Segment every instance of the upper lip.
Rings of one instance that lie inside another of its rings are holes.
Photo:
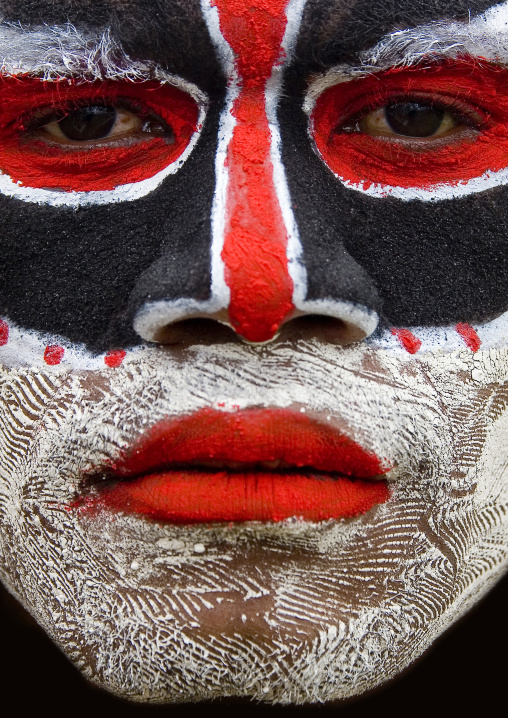
[[[292,410],[272,408],[268,409],[248,409],[231,412],[203,409],[192,414],[162,420],[142,435],[128,451],[110,467],[112,475],[118,478],[139,476],[178,466],[205,467],[238,471],[256,468],[273,470],[310,468],[319,471],[360,478],[373,478],[387,472],[391,468],[387,460],[381,460],[372,452],[364,448],[329,424],[325,424],[305,414]]]

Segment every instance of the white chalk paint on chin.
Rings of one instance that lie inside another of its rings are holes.
[[[238,345],[204,348],[183,372],[166,356],[156,368],[142,365],[111,376],[108,389],[98,395],[86,378],[35,370],[6,373],[4,386],[10,392],[1,412],[0,474],[5,491],[0,507],[2,548],[10,559],[1,565],[5,580],[72,659],[91,678],[117,693],[143,700],[189,700],[241,694],[274,702],[325,700],[357,694],[399,673],[492,584],[506,564],[506,458],[481,457],[478,472],[463,444],[467,431],[477,429],[480,452],[484,427],[492,434],[491,394],[478,405],[477,394],[497,379],[494,370],[506,379],[505,351],[493,363],[488,356],[429,357],[421,372],[402,371],[412,360],[383,354],[375,372],[356,371],[366,353],[362,346],[339,355],[316,344],[306,347],[292,365],[289,347],[279,346],[279,362]],[[206,401],[205,394],[222,395],[252,402],[274,397],[281,406],[299,402],[343,417],[353,426],[364,427],[368,435],[407,466],[407,479],[395,499],[364,519],[308,525],[209,527],[164,526],[134,517],[100,515],[95,524],[61,508],[74,496],[74,482],[82,469],[117,453],[143,426],[139,417],[155,422],[172,413],[196,410]],[[232,619],[248,612],[250,623],[217,639],[212,629],[217,597],[226,602]],[[508,429],[504,418],[488,446],[497,454]],[[223,372],[212,377],[209,367],[217,356],[230,359]],[[472,382],[462,382],[462,373],[476,369],[484,373]],[[25,405],[28,396],[30,411],[13,414],[13,402]],[[262,598],[258,623],[252,624],[256,598]],[[473,506],[470,497],[476,483],[484,484]],[[126,670],[126,665],[144,666],[141,672]],[[258,556],[248,552],[257,545]]]
[[[146,343],[135,346],[117,348],[110,351],[97,354],[92,352],[83,344],[72,342],[61,336],[22,328],[5,318],[0,320],[0,365],[11,368],[24,367],[45,367],[58,366],[72,370],[83,371],[114,370],[128,360],[142,358],[145,353],[149,363],[153,361],[154,351],[168,351],[165,347],[151,343]],[[457,327],[470,325],[450,325],[443,327],[406,327],[379,331],[361,342],[351,345],[352,348],[363,345],[371,349],[396,355],[414,354],[416,358],[432,352],[450,353],[459,350],[472,351],[463,335],[458,331]],[[508,346],[508,311],[493,320],[482,324],[473,324],[471,328],[479,341],[478,348],[484,350],[504,348]],[[398,334],[402,330],[411,334],[416,346],[414,351],[405,347]],[[244,346],[233,341],[228,346]],[[277,339],[272,346],[277,348]],[[298,352],[298,343],[293,349]],[[348,347],[342,349],[347,352]]]
[[[463,56],[483,59],[503,65],[508,64],[508,2],[504,2],[467,22],[438,22],[388,34],[372,48],[360,53],[360,64],[356,66],[344,64],[332,68],[312,82],[304,101],[304,111],[310,117],[319,96],[330,87],[356,79],[394,68],[410,67],[426,61],[452,59]],[[488,170],[480,176],[469,180],[435,184],[424,187],[404,187],[368,182],[352,182],[331,171],[344,186],[372,197],[381,198],[389,197],[405,201],[419,200],[429,202],[460,198],[496,187],[508,185],[508,167],[497,171]],[[320,154],[314,144],[316,154]]]

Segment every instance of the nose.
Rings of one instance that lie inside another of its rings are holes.
[[[163,256],[143,275],[142,290],[137,292],[138,305],[134,319],[134,329],[145,340],[163,343],[173,341],[181,332],[175,325],[183,321],[206,318],[228,325],[241,339],[251,343],[264,343],[273,339],[283,326],[309,315],[328,316],[326,333],[344,345],[372,334],[379,320],[373,306],[377,298],[364,272],[343,252],[337,259],[342,268],[337,273],[337,297],[306,301],[308,269],[302,255],[280,154],[280,139],[277,122],[277,103],[281,88],[283,64],[289,56],[286,9],[289,0],[273,0],[269,17],[257,1],[237,3],[235,12],[228,0],[214,0],[218,12],[220,36],[214,38],[224,55],[224,47],[234,59],[230,75],[229,90],[220,128],[216,160],[216,188],[211,220],[211,279],[207,298],[175,298],[169,287],[182,284],[182,277],[175,277],[176,265],[170,256]],[[362,277],[369,288],[367,298],[360,288]],[[185,268],[192,276],[193,266]]]

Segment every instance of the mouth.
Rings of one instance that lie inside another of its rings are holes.
[[[82,512],[95,512],[100,509],[139,515],[161,522],[178,524],[251,521],[276,522],[295,517],[312,522],[357,516],[388,500],[389,492],[385,474],[391,469],[390,465],[331,426],[297,412],[280,409],[248,409],[231,413],[205,408],[193,414],[164,420],[151,428],[113,465],[87,478],[96,491],[80,498],[74,505]]]

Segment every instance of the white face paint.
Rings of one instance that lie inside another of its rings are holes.
[[[473,325],[481,347],[474,352],[455,327],[411,328],[420,348],[414,356],[405,350],[397,334],[379,332],[362,343],[341,347],[304,336],[298,343],[281,338],[266,346],[253,347],[239,342],[128,349],[117,365],[61,338],[24,330],[8,322],[9,336],[0,348],[0,578],[89,679],[121,696],[147,702],[184,702],[227,696],[244,696],[273,703],[300,703],[353,697],[397,675],[484,595],[506,568],[508,556],[508,331],[506,314],[484,325]],[[388,475],[391,499],[359,517],[312,523],[295,518],[271,523],[173,525],[108,510],[85,511],[77,499],[87,495],[91,482],[157,422],[211,408],[230,413],[252,408],[281,408],[303,413],[338,430],[394,466]],[[223,309],[228,299],[220,257],[227,176],[226,153],[234,124],[230,111],[237,95],[232,64],[215,167],[217,180],[212,219],[213,311]],[[288,256],[295,287],[294,303],[301,311],[325,313],[322,305],[306,303],[299,243],[280,157],[275,111],[280,84],[275,70],[267,103],[272,142],[270,149],[278,195],[289,237]],[[232,63],[228,47],[219,42],[213,7],[203,2],[209,28],[227,62]],[[292,37],[304,5],[294,1],[284,47],[290,55]],[[63,349],[58,364],[45,359],[48,346]],[[164,321],[190,316],[188,305]]]
[[[113,371],[77,372],[60,369],[5,370],[2,375],[0,464],[1,468],[2,579],[87,677],[122,696],[151,701],[197,700],[222,695],[242,696],[281,703],[325,700],[356,695],[396,675],[485,593],[506,568],[508,545],[507,350],[435,352],[417,358],[359,345],[339,349],[311,340],[296,347],[283,343],[259,350],[234,344],[189,347],[175,358],[173,350],[151,349]],[[105,511],[90,515],[71,507],[90,467],[105,466],[149,426],[166,417],[217,406],[300,408],[340,429],[396,466],[389,475],[392,499],[361,517],[315,524],[293,520],[272,524],[174,526]]]
[[[17,25],[4,24],[0,26],[1,74],[7,76],[34,76],[46,82],[67,80],[81,83],[108,80],[135,82],[155,80],[178,88],[192,97],[198,109],[197,128],[186,147],[177,159],[149,178],[118,186],[111,190],[95,191],[64,191],[26,187],[15,181],[4,171],[0,171],[0,193],[19,200],[56,207],[77,207],[131,201],[145,196],[157,188],[165,178],[178,172],[194,149],[202,130],[208,107],[208,97],[193,84],[167,72],[152,62],[133,61],[107,30],[103,33],[86,33],[78,31],[71,23],[62,26],[48,27],[29,32]]]

